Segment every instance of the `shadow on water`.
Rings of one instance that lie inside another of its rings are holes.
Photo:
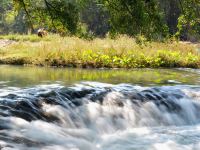
[[[36,67],[30,67],[14,66],[0,65],[0,87],[7,86],[12,86],[23,87],[32,86],[40,84],[45,84],[60,83],[68,85],[82,81],[92,81],[108,83],[114,84],[125,83],[135,84],[147,86],[164,85],[187,84],[198,85],[200,81],[198,73],[190,70],[180,69],[133,69],[129,70],[121,69],[82,69],[62,68],[58,68]]]

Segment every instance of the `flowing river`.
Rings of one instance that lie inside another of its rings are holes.
[[[117,69],[111,70],[101,69],[97,70],[87,69],[67,69],[31,67],[0,66],[0,149],[3,150],[162,150],[200,150],[200,70],[190,69],[141,69],[125,70]]]

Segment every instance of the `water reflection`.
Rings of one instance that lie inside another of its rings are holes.
[[[40,84],[57,83],[57,82],[68,85],[76,82],[85,81],[93,81],[109,83],[116,84],[123,83],[127,83],[152,86],[155,85],[191,84],[199,84],[199,71],[193,71],[186,69],[134,69],[130,70],[120,69],[83,69],[61,68],[35,67],[10,66],[5,65],[0,65],[0,87],[9,86],[14,86],[23,87],[36,85]]]

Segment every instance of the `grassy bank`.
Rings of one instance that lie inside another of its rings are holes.
[[[0,48],[0,64],[32,65],[51,66],[84,67],[91,67],[98,68],[102,67],[115,68],[139,68],[150,67],[154,68],[161,67],[183,67],[200,68],[200,56],[195,49],[194,45],[190,44],[186,44],[181,42],[169,41],[164,43],[156,42],[137,44],[133,38],[122,36],[114,40],[108,38],[102,39],[95,39],[91,41],[87,41],[76,37],[60,37],[57,35],[49,35],[46,37],[41,39],[35,35],[20,36],[18,35],[10,35],[6,36],[0,36],[0,39],[9,39],[15,41],[11,44]]]

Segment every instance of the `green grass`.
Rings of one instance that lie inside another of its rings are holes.
[[[0,39],[6,39],[16,41],[22,41],[20,42],[24,41],[37,42],[38,42],[42,40],[45,41],[49,41],[54,40],[52,39],[56,36],[55,35],[51,35],[47,36],[46,37],[41,39],[41,38],[36,35],[20,35],[14,34],[10,34],[8,35],[0,35]]]
[[[49,66],[78,67],[82,67],[84,68],[89,67],[98,68],[102,67],[113,68],[144,68],[149,67],[153,68],[166,67],[183,67],[200,68],[200,56],[195,49],[194,45],[190,44],[186,44],[181,42],[172,41],[168,41],[163,43],[157,42],[146,43],[142,45],[138,45],[133,38],[125,36],[121,36],[114,40],[109,38],[101,39],[96,38],[96,39],[89,41],[85,40],[75,37],[61,37],[57,35],[49,35],[46,37],[41,39],[35,35],[8,35],[6,36],[0,36],[0,39],[8,39],[16,41],[12,44],[2,48],[0,48],[0,63],[3,64],[33,65]]]

